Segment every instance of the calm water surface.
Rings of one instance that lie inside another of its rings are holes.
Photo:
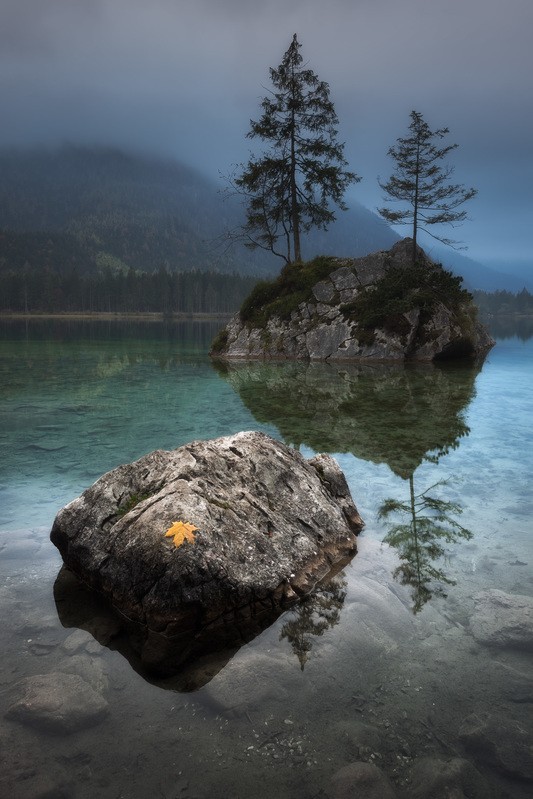
[[[0,794],[15,797],[135,798],[279,797],[291,799],[332,796],[331,776],[356,760],[375,764],[390,778],[398,797],[446,797],[430,783],[440,764],[459,758],[465,797],[523,798],[531,796],[530,723],[533,696],[530,653],[519,648],[486,645],[474,637],[475,595],[488,589],[532,597],[533,425],[533,339],[504,334],[482,367],[409,368],[274,364],[214,367],[207,356],[208,344],[219,327],[216,323],[151,324],[43,322],[0,324],[0,593],[3,655],[0,664]],[[346,473],[356,505],[366,522],[356,559],[321,590],[228,659],[193,664],[186,675],[156,686],[136,672],[114,644],[109,649],[91,626],[88,598],[81,611],[58,600],[61,559],[47,537],[56,512],[104,472],[157,448],[171,449],[196,438],[209,438],[248,429],[262,430],[300,448],[306,456],[322,451],[333,453]],[[52,735],[33,722],[4,715],[20,697],[24,677],[78,674],[104,696],[110,712],[98,725]],[[428,496],[441,517],[425,523]],[[386,501],[393,513],[378,514]],[[413,509],[419,535],[413,539]]]

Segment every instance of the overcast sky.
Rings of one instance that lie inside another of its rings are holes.
[[[247,157],[251,144],[245,137],[250,119],[259,117],[259,103],[269,85],[269,66],[277,66],[296,31],[304,60],[328,84],[340,121],[339,134],[352,169],[364,178],[353,190],[353,197],[374,210],[382,200],[376,177],[388,178],[393,165],[385,153],[398,137],[406,134],[411,110],[421,111],[431,128],[449,127],[448,142],[460,144],[450,157],[457,181],[478,188],[479,196],[468,205],[470,220],[452,234],[470,247],[466,254],[489,265],[533,261],[533,0],[172,0],[0,0],[0,145],[76,142],[120,145],[174,157],[197,167],[216,180]]]

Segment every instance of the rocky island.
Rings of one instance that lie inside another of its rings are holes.
[[[412,240],[404,239],[390,249],[355,259],[320,257],[306,264],[292,264],[285,267],[277,279],[259,283],[230,322],[213,342],[211,356],[224,359],[375,360],[402,362],[406,360],[426,361],[460,357],[480,358],[495,344],[477,318],[477,310],[470,295],[461,285],[461,279],[436,264],[419,247],[416,263],[412,264]]]
[[[199,654],[249,639],[317,584],[347,563],[356,552],[356,537],[363,525],[342,472],[330,455],[318,455],[308,461],[296,451],[260,432],[245,432],[209,441],[196,441],[172,451],[156,451],[106,474],[56,515],[50,538],[58,548],[67,567],[85,584],[107,598],[125,624],[134,627],[143,666],[156,673],[172,673],[182,663]]]

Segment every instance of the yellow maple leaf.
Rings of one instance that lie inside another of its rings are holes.
[[[172,525],[165,534],[165,537],[172,537],[174,545],[179,548],[185,541],[187,541],[194,544],[195,537],[193,531],[200,529],[188,522],[177,521],[172,523]]]

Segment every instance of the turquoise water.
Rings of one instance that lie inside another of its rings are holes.
[[[533,339],[503,334],[483,365],[414,368],[273,364],[212,365],[206,353],[218,323],[94,323],[66,322],[2,322],[0,329],[0,561],[3,656],[0,666],[0,748],[5,763],[0,788],[6,795],[95,797],[271,797],[332,797],[331,776],[353,761],[373,762],[391,780],[398,797],[430,795],[428,785],[418,785],[423,758],[465,761],[482,787],[465,796],[527,797],[532,786],[521,778],[528,763],[515,727],[528,728],[532,697],[530,653],[507,646],[492,648],[475,639],[471,623],[476,593],[493,587],[511,595],[532,596],[533,426]],[[194,664],[186,679],[155,686],[136,673],[120,652],[101,645],[54,601],[54,589],[62,561],[47,537],[56,511],[106,471],[156,448],[172,448],[197,438],[210,438],[247,429],[260,429],[300,449],[307,457],[319,451],[332,452],[345,472],[355,501],[366,523],[357,557],[331,584],[238,651],[227,662]],[[96,727],[79,727],[68,735],[49,735],[34,724],[3,716],[20,694],[20,680],[37,674],[79,674],[105,697],[110,712]],[[404,529],[412,511],[411,492],[418,500],[418,524],[423,525],[423,502],[429,495],[442,511],[442,520],[429,526],[424,545]],[[472,741],[463,732],[473,714],[508,737],[516,759],[491,749],[487,737]],[[388,499],[398,511],[383,519],[378,511]]]

